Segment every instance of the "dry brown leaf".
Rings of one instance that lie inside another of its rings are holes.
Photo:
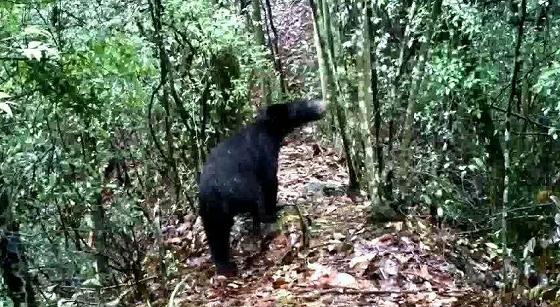
[[[350,260],[349,267],[360,276],[362,276],[369,266],[371,260],[375,258],[375,254],[365,254],[367,255],[363,255],[356,257],[355,257]]]
[[[328,206],[325,210],[324,214],[329,215],[335,211],[336,209],[337,211],[338,206],[334,205],[330,205],[332,206]]]
[[[450,276],[439,274],[432,274],[433,276],[432,278],[436,281],[441,284],[446,285],[450,287],[454,285],[454,281]]]
[[[342,240],[346,238],[346,235],[339,233],[334,233],[333,236],[334,239],[337,240]]]
[[[169,245],[176,244],[181,244],[182,240],[182,238],[178,237],[172,237],[174,238],[170,238],[165,241],[165,244]]]
[[[399,271],[399,267],[397,263],[393,260],[391,259],[386,259],[383,263],[381,267],[379,269],[385,279],[389,278],[389,276],[393,276],[397,275]]]
[[[421,265],[419,275],[420,276],[426,279],[432,278],[431,277],[428,271],[428,267],[425,265]]]
[[[373,240],[372,243],[373,245],[388,246],[394,243],[395,241],[395,236],[392,234],[385,234]]]
[[[410,254],[406,254],[396,253],[392,255],[402,264],[405,264],[409,262],[413,257],[414,256]]]
[[[358,288],[358,283],[356,279],[351,275],[347,273],[334,273],[336,274],[332,274],[336,277],[330,282],[330,286],[336,286],[348,288]]]

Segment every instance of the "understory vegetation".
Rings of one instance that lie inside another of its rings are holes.
[[[388,224],[395,235],[404,229],[394,223],[422,228],[419,240],[454,233],[445,245],[436,239],[430,252],[446,259],[463,257],[484,258],[489,268],[478,288],[490,291],[505,305],[542,306],[560,301],[560,2],[556,0],[403,0],[370,1],[366,0],[105,0],[4,0],[0,2],[0,284],[0,306],[135,305],[199,305],[217,299],[195,284],[214,277],[198,214],[198,178],[211,149],[250,121],[266,106],[302,98],[321,98],[329,104],[324,119],[298,131],[285,142],[289,149],[281,152],[281,200],[294,209],[303,244],[290,243],[290,251],[262,275],[277,289],[292,283],[277,277],[281,270],[300,273],[311,262],[307,270],[318,272],[316,255],[327,240],[325,255],[359,253],[348,241],[369,240]],[[394,275],[373,264],[377,258],[360,255],[358,266],[368,259],[359,276],[381,290],[374,295],[391,295],[380,280]],[[319,229],[315,220],[330,218],[334,225],[343,216],[351,217],[348,223]],[[275,299],[276,306],[305,306],[304,300]],[[463,255],[448,252],[454,244],[471,246]],[[320,198],[290,195],[319,189]],[[354,295],[368,293],[363,283],[356,282]],[[410,242],[392,239],[397,250]],[[469,275],[469,270],[458,265],[457,275]],[[203,287],[223,287],[219,279]],[[348,280],[350,273],[339,273],[337,279]],[[348,214],[334,215],[337,205]],[[328,285],[348,289],[348,283]],[[188,276],[185,266],[197,274]],[[334,239],[324,234],[332,230]]]

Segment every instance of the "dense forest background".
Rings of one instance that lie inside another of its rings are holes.
[[[323,97],[329,104],[327,118],[294,136],[301,148],[310,148],[311,155],[338,156],[312,166],[339,170],[337,193],[326,183],[328,174],[316,177],[318,189],[331,197],[320,218],[327,218],[342,198],[353,208],[363,208],[368,214],[352,216],[358,209],[348,210],[349,222],[335,228],[342,234],[357,220],[364,222],[347,236],[366,241],[387,222],[432,229],[416,243],[433,246],[428,253],[456,260],[457,276],[472,277],[471,263],[483,259],[489,268],[468,285],[481,300],[496,297],[504,305],[531,306],[556,302],[559,291],[560,187],[560,3],[555,0],[435,0],[427,1],[251,0],[108,0],[104,1],[36,0],[1,0],[0,7],[0,254],[2,265],[0,284],[0,306],[101,305],[163,304],[200,305],[216,297],[205,294],[220,281],[213,280],[197,214],[197,177],[210,149],[252,119],[261,107],[299,97]],[[346,295],[395,296],[380,281],[399,274],[373,264],[382,257],[378,254],[351,264],[367,262],[360,276],[381,290],[353,290]],[[304,198],[297,211],[305,238],[326,239],[325,229],[309,229],[316,200]],[[302,178],[294,147],[285,155],[287,171],[299,173],[290,183],[283,181],[284,190],[295,190],[293,183]],[[305,306],[292,290],[290,298],[276,299],[275,305]],[[350,260],[350,251],[337,243],[325,254],[344,253]],[[292,283],[270,277],[274,289],[284,289]],[[281,261],[300,263],[292,253]],[[347,281],[352,274],[340,272],[338,279]],[[199,275],[188,275],[183,267],[192,267]],[[462,252],[444,252],[463,244]],[[349,243],[336,235],[330,241]],[[332,300],[321,304],[347,306]],[[309,244],[300,245],[298,253],[303,253]],[[391,233],[406,231],[397,226]]]

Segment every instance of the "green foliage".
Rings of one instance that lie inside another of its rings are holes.
[[[272,66],[262,46],[256,46],[242,19],[227,8],[216,9],[207,0],[185,1],[163,1],[162,36],[172,66],[167,78],[172,78],[177,97],[173,96],[169,118],[162,102],[162,92],[153,92],[160,85],[161,55],[155,43],[151,13],[143,8],[146,3],[97,2],[81,1],[64,3],[49,1],[20,4],[0,2],[0,14],[2,18],[0,56],[7,59],[0,72],[0,187],[9,192],[10,210],[21,225],[32,273],[41,285],[49,286],[64,278],[79,276],[94,284],[104,283],[95,264],[100,265],[96,250],[101,248],[111,268],[122,268],[112,272],[119,282],[131,281],[144,274],[140,265],[150,250],[150,240],[154,235],[152,206],[157,203],[165,216],[187,210],[190,200],[194,198],[194,172],[203,158],[200,154],[231,129],[235,129],[252,115],[253,109],[248,97],[255,73],[271,73]],[[149,130],[153,130],[157,142],[167,142],[166,122],[170,123],[175,156],[162,157]],[[169,175],[169,158],[178,161],[181,182],[173,182]],[[183,186],[176,203],[171,203],[171,189]],[[49,290],[46,297],[55,300],[57,296]],[[102,236],[98,232],[101,224],[106,233]],[[153,116],[148,120],[149,107]],[[208,109],[203,115],[203,103]]]
[[[204,0],[164,0],[162,17],[153,14],[156,1],[39,1],[0,1],[0,190],[9,196],[9,220],[20,222],[31,272],[49,301],[58,299],[51,287],[63,278],[78,276],[97,286],[106,283],[98,266],[105,260],[116,282],[134,282],[147,275],[142,262],[155,253],[153,242],[161,230],[155,218],[179,215],[195,207],[195,178],[209,149],[253,115],[259,80],[275,75],[269,53],[246,27],[246,20],[229,7]],[[372,146],[381,152],[377,162],[386,199],[408,209],[442,208],[446,221],[468,228],[484,227],[496,232],[500,216],[492,206],[492,193],[500,190],[505,111],[513,95],[511,164],[509,190],[509,238],[513,244],[551,239],[547,231],[556,230],[554,209],[534,201],[538,191],[559,189],[560,71],[560,25],[557,8],[542,9],[551,2],[529,1],[530,19],[525,23],[517,91],[510,96],[518,18],[504,1],[444,1],[426,59],[419,56],[431,18],[429,2],[417,1],[413,12],[410,1],[373,1],[372,65],[376,73],[375,97],[380,105],[381,127],[366,127],[381,137]],[[354,163],[360,180],[370,165],[365,165],[364,129],[359,129],[358,80],[372,68],[358,66],[357,55],[362,45],[363,8],[355,1],[329,2],[333,34],[334,63],[342,92]],[[411,169],[402,168],[402,130],[414,72],[424,59],[427,67],[417,95],[413,143],[410,149]],[[319,93],[316,68],[288,66],[289,71],[303,75],[305,91]],[[337,123],[332,113],[324,123],[338,145]],[[277,84],[271,84],[273,100],[282,100]],[[558,250],[556,240],[547,247],[555,254]],[[535,261],[525,254],[524,263],[531,267]],[[176,272],[178,265],[169,265],[170,271]],[[302,41],[298,48],[309,46]]]

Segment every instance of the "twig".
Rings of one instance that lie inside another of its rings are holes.
[[[101,288],[103,290],[107,290],[116,288],[127,287],[131,287],[146,281],[147,281],[159,278],[157,277],[159,276],[151,276],[138,280],[137,282],[131,283],[127,283],[114,285]]]
[[[456,233],[457,236],[469,235],[481,232],[490,231],[496,229],[492,227],[487,227],[489,228],[484,228],[475,230],[465,231]]]
[[[526,116],[518,114],[519,113],[510,112],[511,115],[519,119],[522,119],[534,125],[545,129],[549,129],[552,128],[552,127],[539,123],[534,120],[531,119]],[[509,111],[507,110],[494,105],[491,105],[490,107],[495,110],[505,113],[506,113]]]
[[[5,61],[27,61],[30,59],[23,57],[0,57],[0,60]]]
[[[532,205],[516,208],[511,209],[506,212],[509,213],[517,211],[523,211],[527,209],[533,209],[541,207],[547,207],[551,205],[551,203],[550,202],[546,202],[546,203],[534,205]],[[492,215],[494,216],[499,216],[503,213],[499,212],[501,213],[496,213]]]
[[[515,79],[515,82],[520,81],[524,79],[530,74],[538,67],[540,67],[545,64],[547,60],[556,54],[560,49],[560,48],[557,49],[545,55],[542,61],[539,62],[534,65],[520,77]],[[502,87],[502,88],[498,94],[492,98],[491,97],[492,104],[491,102],[491,107],[494,108],[493,104],[497,102],[500,97],[511,87],[512,83],[511,82],[506,85],[506,86]]]
[[[551,137],[552,139],[552,135],[550,135],[546,133],[526,133],[512,132],[512,134],[520,136],[534,136]]]
[[[445,284],[444,283],[434,279],[430,279],[421,275],[421,274],[415,272],[407,271],[403,271],[402,274],[411,275],[421,279],[421,280],[426,281],[432,283],[436,282],[435,283],[441,286],[445,286]]]
[[[148,124],[150,133],[154,141],[154,144],[164,160],[167,160],[166,156],[157,138],[154,130],[152,124],[152,113],[153,103],[155,96],[159,90],[163,85],[161,81],[158,86],[153,90],[151,98],[149,103],[148,110]]]
[[[435,292],[431,289],[407,290],[361,290],[352,288],[344,287],[337,287],[333,288],[320,290],[318,292],[320,295],[327,294],[357,295],[377,295],[400,294],[400,295],[407,294],[416,294],[426,292]],[[463,290],[445,289],[441,289],[437,292],[456,293],[466,293],[467,291]],[[300,293],[309,293],[309,287],[302,285],[296,285],[296,287],[301,288]]]

